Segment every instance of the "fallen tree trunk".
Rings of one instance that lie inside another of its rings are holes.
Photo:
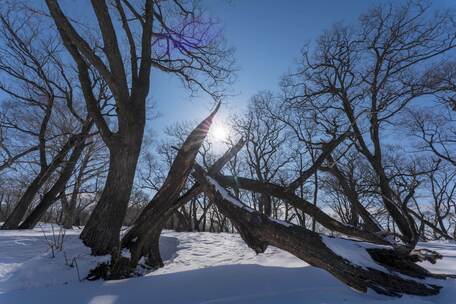
[[[350,225],[347,225],[333,218],[311,203],[304,199],[299,197],[292,192],[288,191],[288,189],[276,184],[269,182],[262,182],[242,177],[235,177],[231,176],[217,175],[218,182],[225,187],[235,188],[236,187],[258,193],[262,193],[282,199],[288,202],[294,207],[311,216],[319,223],[328,229],[345,235],[362,239],[380,244],[389,245],[391,244],[387,238],[382,234],[360,229]]]
[[[415,264],[419,260],[427,256],[418,254],[405,256],[400,255],[390,247],[324,236],[299,226],[271,219],[264,215],[248,207],[239,201],[220,185],[216,179],[208,176],[201,167],[195,164],[195,176],[207,195],[217,206],[221,212],[229,218],[239,231],[246,244],[258,253],[263,252],[269,244],[289,252],[313,266],[324,269],[349,286],[361,292],[367,292],[369,287],[379,293],[392,296],[399,296],[403,294],[424,295],[436,295],[442,287],[419,280],[429,277],[440,277]]]

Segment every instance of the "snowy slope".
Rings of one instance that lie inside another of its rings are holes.
[[[407,296],[398,299],[381,296],[371,292],[366,295],[356,293],[339,282],[326,272],[310,266],[291,255],[276,248],[269,248],[264,254],[256,255],[248,248],[237,235],[225,234],[165,232],[161,240],[162,255],[166,260],[165,267],[143,277],[117,281],[103,282],[79,282],[76,269],[66,265],[65,260],[70,261],[76,257],[81,278],[99,261],[107,260],[107,257],[91,257],[87,248],[83,246],[78,237],[79,230],[67,232],[64,243],[64,252],[57,252],[54,259],[40,228],[33,231],[0,231],[0,304],[55,303],[75,304],[88,303],[92,304],[147,303],[307,303],[408,303],[456,303],[456,282],[452,280],[440,282],[445,287],[439,296],[422,298]],[[445,257],[439,264],[425,266],[437,272],[456,273],[456,243],[432,242],[422,245],[441,252]],[[48,225],[44,227],[48,238],[51,234]]]

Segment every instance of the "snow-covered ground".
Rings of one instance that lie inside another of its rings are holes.
[[[378,295],[371,291],[366,294],[360,294],[348,288],[324,271],[310,266],[290,254],[275,248],[270,248],[263,254],[257,255],[245,245],[238,235],[201,233],[178,233],[166,230],[161,239],[162,256],[166,259],[165,267],[143,277],[117,281],[79,281],[78,274],[82,279],[95,264],[108,258],[89,256],[89,251],[78,239],[79,230],[67,231],[63,244],[63,251],[56,252],[54,259],[45,236],[52,240],[52,233],[49,225],[45,225],[32,231],[0,231],[0,304],[56,303],[73,304],[111,304],[156,303],[160,304],[173,303],[259,303],[263,304],[276,303],[393,303],[397,304],[426,303],[456,303],[456,280],[438,281],[444,288],[438,296],[430,297],[419,297],[405,296],[401,298],[390,298]],[[456,243],[442,242],[433,242],[420,245],[439,251],[445,256],[437,265],[425,264],[426,267],[436,272],[456,274]]]

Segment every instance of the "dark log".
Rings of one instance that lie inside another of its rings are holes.
[[[399,296],[403,294],[424,295],[436,295],[442,287],[425,283],[418,280],[428,277],[437,277],[414,263],[413,257],[407,257],[401,256],[390,247],[371,244],[349,240],[329,238],[299,226],[271,219],[264,215],[248,207],[239,201],[220,185],[214,178],[208,177],[201,167],[195,164],[195,171],[194,175],[203,187],[206,194],[217,206],[222,213],[227,216],[238,229],[242,231],[241,235],[246,242],[250,246],[257,252],[261,252],[261,244],[263,248],[268,244],[289,252],[313,266],[324,269],[349,286],[364,293],[370,288],[379,293],[391,296]],[[365,253],[371,258],[368,265],[358,265],[329,248],[332,241],[345,242],[360,252]],[[402,274],[411,277],[406,279]]]

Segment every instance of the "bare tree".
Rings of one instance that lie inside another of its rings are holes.
[[[408,122],[408,127],[411,133],[420,140],[416,145],[419,150],[431,152],[439,158],[455,166],[456,166],[456,156],[454,152],[456,140],[456,120],[454,111],[450,111],[444,108],[439,110],[422,107],[422,108],[411,110],[406,117]]]
[[[245,157],[246,167],[251,177],[263,182],[270,182],[274,180],[278,180],[280,174],[291,161],[291,156],[287,149],[286,143],[287,137],[284,131],[285,125],[275,117],[268,115],[267,111],[273,102],[273,95],[269,92],[264,92],[254,96],[250,102],[248,112],[244,118],[235,120],[233,127],[246,141]],[[258,207],[258,210],[268,216],[272,216],[272,198],[263,194],[258,198],[254,197],[255,203]]]
[[[91,5],[96,17],[103,45],[100,49],[89,41],[64,12],[56,0],[47,0],[46,4],[65,45],[78,67],[79,78],[89,112],[110,152],[110,168],[103,193],[81,235],[82,241],[91,248],[94,254],[106,254],[118,247],[119,234],[130,196],[137,163],[141,147],[146,119],[146,100],[149,92],[151,68],[156,68],[168,73],[174,74],[181,78],[187,87],[198,88],[216,95],[215,86],[226,80],[230,72],[230,52],[222,46],[219,37],[214,36],[213,25],[204,15],[198,7],[184,1],[172,1],[160,2],[149,0],[137,5],[130,1],[113,0],[113,10],[119,18],[119,27],[114,26],[116,19],[112,17],[108,4],[103,0],[92,0]],[[107,83],[116,103],[116,129],[111,128],[103,116],[91,90],[93,81],[88,72],[89,66],[93,67]],[[120,44],[124,42],[124,37],[128,46],[128,54],[122,55]]]
[[[36,150],[39,157],[39,169],[35,176],[23,193],[3,225],[1,229],[13,229],[17,228],[39,190],[49,179],[63,162],[69,152],[80,140],[79,128],[89,120],[81,118],[76,95],[73,91],[74,85],[69,74],[65,71],[68,67],[62,62],[58,43],[50,36],[39,37],[40,27],[37,19],[24,13],[17,14],[7,9],[0,15],[2,48],[2,58],[0,62],[0,70],[6,77],[0,87],[9,97],[2,127],[15,135],[22,134],[32,143],[30,148],[9,159],[6,164],[17,158]],[[76,162],[78,157],[77,153],[72,156]],[[63,178],[61,183],[65,184]]]
[[[369,163],[376,176],[378,189],[384,206],[399,229],[403,241],[409,249],[414,248],[418,238],[415,224],[407,208],[407,201],[393,189],[391,182],[392,177],[385,163],[382,136],[386,131],[388,124],[394,123],[394,118],[412,102],[424,96],[434,96],[439,93],[449,91],[446,85],[437,85],[431,81],[426,70],[421,67],[426,64],[437,70],[439,60],[456,47],[455,30],[451,13],[445,12],[437,13],[430,18],[425,17],[432,14],[429,6],[421,2],[409,2],[403,5],[378,6],[360,18],[360,23],[357,28],[339,25],[322,35],[318,40],[314,52],[307,49],[303,50],[302,61],[297,71],[284,79],[283,84],[286,101],[290,106],[316,109],[321,121],[329,121],[336,125],[349,127],[353,133],[353,144]]]

